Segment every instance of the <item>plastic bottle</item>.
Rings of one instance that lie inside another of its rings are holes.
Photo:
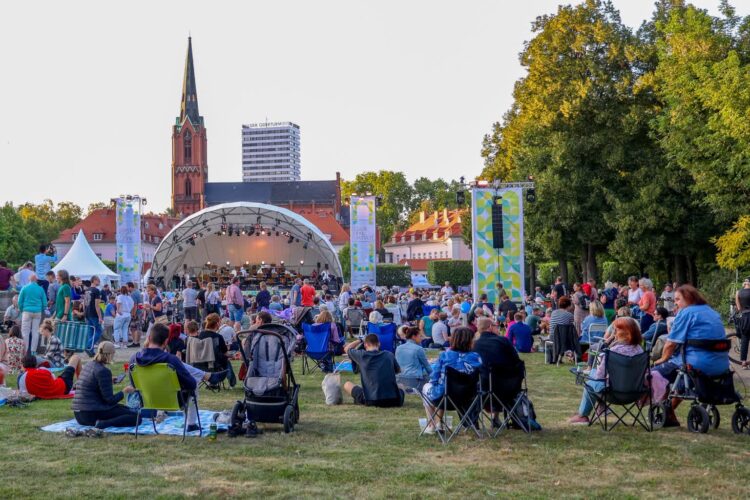
[[[211,440],[216,440],[217,438],[217,424],[213,421],[210,425],[209,430],[209,434],[208,438]]]

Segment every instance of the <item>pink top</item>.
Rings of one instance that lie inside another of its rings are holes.
[[[652,315],[655,313],[656,303],[656,297],[653,291],[650,290],[643,293],[639,302],[639,307],[642,311]]]
[[[239,286],[235,285],[230,285],[227,292],[228,303],[240,307],[244,307],[244,300]]]
[[[615,343],[609,347],[610,351],[630,357],[637,355],[643,352],[641,345],[632,345]],[[598,356],[601,358],[593,378],[601,380],[605,378],[605,374],[603,358],[604,352]]]

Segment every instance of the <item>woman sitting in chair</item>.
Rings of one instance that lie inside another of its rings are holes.
[[[445,393],[445,379],[446,369],[450,367],[464,374],[471,374],[480,368],[482,363],[479,354],[472,352],[474,332],[470,329],[465,327],[459,327],[452,334],[450,338],[450,349],[442,352],[437,361],[433,364],[430,380],[424,387],[422,392],[425,397],[424,405],[429,420],[434,411]],[[433,434],[438,430],[433,422],[429,422],[425,431],[426,434]],[[442,412],[437,412],[438,422],[442,422]]]
[[[115,352],[114,344],[108,341],[104,341],[99,344],[94,360],[85,365],[77,382],[75,395],[72,404],[72,408],[76,421],[82,425],[93,426],[100,429],[111,427],[130,427],[138,424],[138,413],[127,406],[118,404],[125,395],[134,392],[134,388],[129,385],[122,390],[114,394],[112,372],[106,365],[110,364],[113,360]]]
[[[343,353],[344,342],[339,333],[337,325],[333,319],[331,312],[327,310],[323,310],[314,319],[314,324],[318,325],[327,323],[331,325],[331,334],[330,338],[333,345],[335,354],[339,355]]]
[[[598,301],[591,301],[589,307],[589,315],[585,317],[582,323],[580,342],[582,343],[591,344],[591,325],[603,325],[605,330],[608,324],[602,304]]]
[[[614,332],[614,339],[609,346],[610,351],[630,357],[635,356],[644,352],[641,346],[642,338],[640,328],[637,321],[631,318],[622,317],[617,319],[613,322]],[[588,416],[591,412],[594,405],[591,397],[585,388],[584,389],[578,412],[568,421],[572,424],[588,424],[589,420]],[[605,366],[603,362],[604,352],[599,355],[599,364],[586,383],[586,385],[596,393],[600,393],[605,387]]]

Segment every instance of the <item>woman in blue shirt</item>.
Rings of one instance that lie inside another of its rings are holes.
[[[701,293],[691,285],[681,285],[675,292],[675,301],[678,311],[662,352],[662,356],[656,363],[656,370],[671,383],[675,381],[678,369],[683,366],[683,360],[694,368],[709,376],[721,375],[729,370],[729,363],[728,352],[716,352],[694,346],[686,345],[688,339],[693,340],[720,340],[726,338],[724,327],[720,315],[709,306]],[[679,406],[680,400],[675,398],[672,402],[672,411],[668,412],[665,426],[675,426],[679,425],[673,410]]]
[[[462,373],[471,374],[481,366],[481,359],[478,353],[471,351],[473,343],[474,332],[467,327],[459,327],[452,334],[450,340],[450,349],[442,352],[432,368],[430,380],[424,387],[422,393],[426,398],[424,405],[427,412],[428,420],[434,413],[437,405],[445,394],[445,374],[448,367],[452,368]],[[438,429],[433,422],[429,422],[425,431],[426,435],[435,433]],[[440,410],[437,414],[439,424],[442,428],[442,413]]]
[[[400,373],[396,377],[397,382],[406,389],[416,389],[420,391],[427,382],[432,370],[425,354],[424,350],[419,343],[421,335],[420,330],[416,327],[410,327],[405,329],[404,337],[407,341],[396,348],[395,355],[397,361],[401,369]]]
[[[608,324],[602,304],[598,301],[591,301],[589,307],[589,315],[584,318],[581,327],[581,333],[580,342],[582,343],[591,344],[591,334],[590,330],[592,325],[604,325],[604,330],[599,331],[599,336],[603,336],[603,333]]]

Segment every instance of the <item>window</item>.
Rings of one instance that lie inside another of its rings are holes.
[[[192,186],[191,181],[189,178],[185,180],[185,189],[184,189],[186,197],[191,197],[192,195]]]
[[[189,131],[187,131],[184,137],[183,146],[184,144],[184,163],[188,163],[192,161],[192,137]]]
[[[72,234],[71,240],[74,241],[76,240],[77,234],[78,233],[73,233],[75,234]]]
[[[149,228],[149,223],[150,222],[146,221],[144,223],[144,228],[147,229]]]
[[[101,233],[94,233],[93,236],[93,240],[96,241],[101,241],[103,238],[103,234]]]
[[[100,253],[96,253],[96,256],[100,259],[102,258],[102,254]]]

